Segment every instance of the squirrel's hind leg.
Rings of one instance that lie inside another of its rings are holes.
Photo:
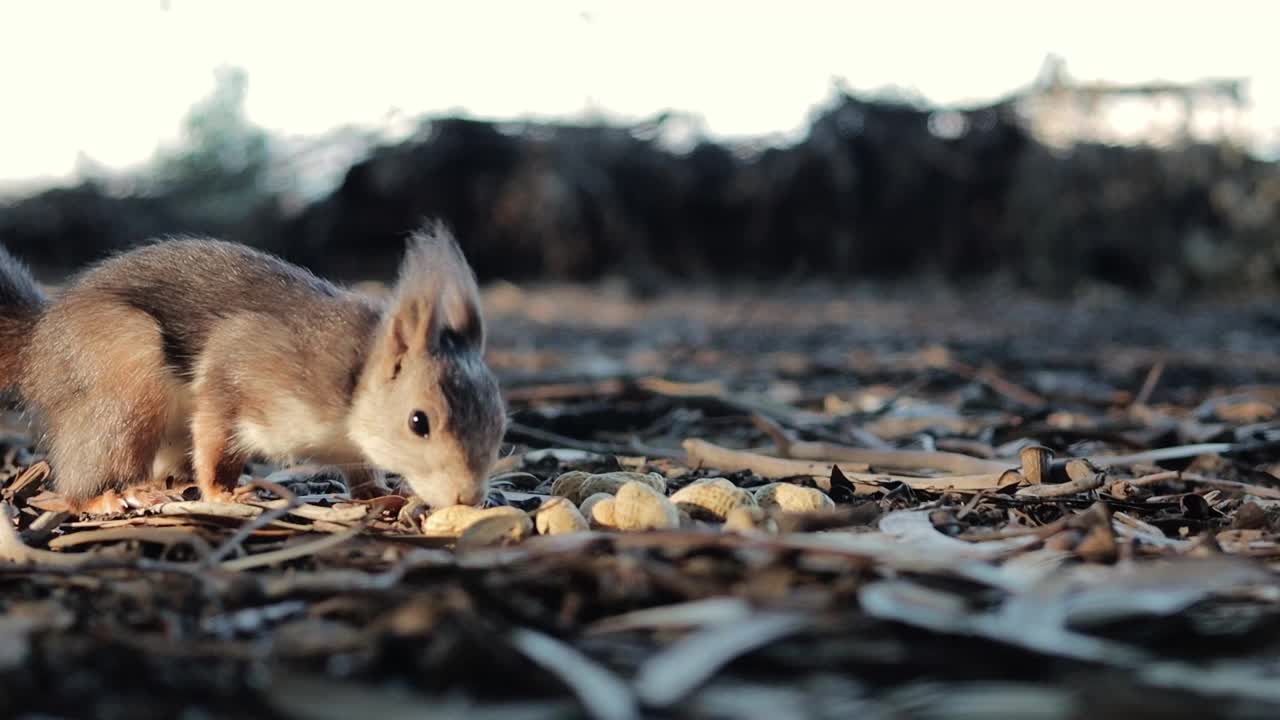
[[[184,392],[181,381],[166,367],[161,332],[154,319],[139,310],[95,297],[71,298],[54,306],[40,322],[31,340],[31,357],[40,359],[40,366],[28,365],[23,390],[25,398],[42,422],[55,487],[73,511],[97,507],[96,498],[110,491],[123,491],[151,480],[157,452],[176,405],[175,399]],[[74,345],[66,342],[68,336],[78,339]]]

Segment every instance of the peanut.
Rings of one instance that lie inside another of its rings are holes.
[[[606,493],[595,493],[582,502],[579,509],[581,513],[589,522],[590,527],[597,528],[614,528],[613,508],[614,496]]]
[[[767,518],[765,514],[758,506],[740,506],[732,509],[726,514],[722,529],[727,532],[746,532],[758,530],[765,522]]]
[[[550,535],[584,531],[589,530],[588,522],[581,512],[568,499],[561,497],[548,497],[534,513],[534,519],[537,532],[541,535]]]
[[[662,494],[645,483],[632,481],[625,484],[619,489],[613,500],[597,503],[593,509],[593,516],[597,517],[604,511],[611,510],[614,527],[620,530],[645,530],[672,529],[680,527],[680,515],[674,504]]]
[[[757,489],[754,497],[761,508],[777,508],[783,512],[794,513],[816,512],[834,507],[834,503],[829,496],[819,490],[788,483],[771,483]]]
[[[665,477],[657,473],[643,473],[622,471],[594,474],[578,471],[572,471],[561,475],[552,483],[551,495],[566,497],[572,502],[579,505],[585,499],[596,493],[616,494],[623,485],[629,482],[640,482],[665,495],[666,487]]]
[[[530,535],[533,529],[532,522],[526,513],[521,512],[517,514],[509,513],[491,514],[474,521],[460,534],[457,545],[460,549],[517,543]]]
[[[458,537],[473,524],[487,518],[498,516],[519,516],[528,519],[523,511],[515,507],[503,506],[484,509],[463,505],[458,505],[441,508],[427,515],[422,524],[423,533],[429,535]]]
[[[752,495],[736,486],[725,478],[711,478],[697,481],[674,493],[670,498],[676,507],[694,517],[703,517],[723,522],[730,510],[739,507],[754,507],[756,503]]]

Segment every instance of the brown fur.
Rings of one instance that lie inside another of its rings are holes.
[[[82,274],[50,305],[24,290],[25,271],[6,255],[0,255],[0,368],[39,421],[58,489],[74,504],[85,506],[92,498],[170,475],[192,474],[205,497],[227,498],[249,457],[355,464],[350,483],[363,495],[382,490],[363,463],[403,474],[416,492],[435,505],[479,500],[503,430],[504,413],[496,383],[481,359],[483,332],[474,277],[449,233],[438,224],[413,236],[396,290],[388,304],[337,287],[279,259],[234,243],[197,239],[160,241],[112,258]],[[415,408],[430,413],[433,432],[425,439],[408,432],[408,416]]]
[[[24,344],[47,299],[36,283],[26,266],[0,247],[0,392],[13,391],[17,386],[21,373],[21,355],[18,349]]]

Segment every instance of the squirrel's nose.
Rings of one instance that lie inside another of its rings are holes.
[[[473,484],[459,490],[457,494],[457,504],[464,505],[478,505],[484,501],[487,495],[487,482],[480,482],[482,483]]]

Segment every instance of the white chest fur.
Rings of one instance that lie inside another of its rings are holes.
[[[296,397],[281,397],[272,400],[260,418],[242,420],[237,424],[236,433],[237,444],[250,454],[281,462],[293,462],[307,460],[324,463],[348,463],[361,462],[363,458],[359,450],[347,437],[344,422],[328,408],[316,408]]]

